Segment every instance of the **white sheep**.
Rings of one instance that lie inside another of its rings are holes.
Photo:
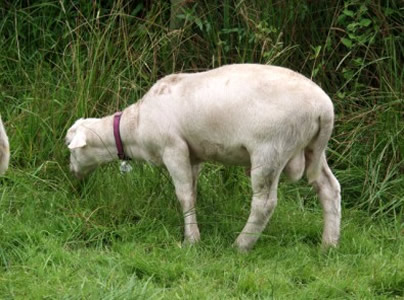
[[[164,165],[172,178],[178,199],[183,209],[185,224],[185,242],[196,243],[200,238],[195,211],[197,179],[202,161],[217,161],[225,164],[245,166],[250,169],[253,193],[250,215],[244,228],[234,243],[240,250],[245,251],[252,247],[265,227],[277,204],[277,190],[279,178],[283,170],[291,180],[299,180],[305,172],[309,182],[316,190],[324,210],[324,228],[322,241],[324,246],[336,246],[339,238],[341,211],[340,185],[327,164],[325,150],[332,131],[334,115],[332,102],[323,90],[309,79],[286,68],[254,64],[235,64],[199,73],[187,74],[183,73],[166,76],[153,85],[141,100],[125,109],[118,125],[119,133],[114,135],[114,124],[119,117],[113,115],[98,119],[79,119],[67,132],[66,141],[71,152],[70,168],[79,179],[102,163],[118,159],[117,152],[133,159],[144,160],[156,165]],[[123,145],[119,151],[121,141]]]
[[[9,144],[8,137],[5,130],[2,120],[0,115],[0,175],[4,174],[8,168],[10,156]]]

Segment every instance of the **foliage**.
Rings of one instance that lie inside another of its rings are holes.
[[[113,112],[139,99],[159,77],[173,72],[202,70],[228,63],[243,62],[273,63],[290,67],[312,78],[326,90],[334,100],[337,115],[335,133],[330,148],[330,158],[344,186],[344,203],[349,206],[358,205],[374,213],[401,212],[403,207],[403,158],[402,118],[403,104],[403,13],[394,1],[376,4],[371,1],[350,0],[343,3],[335,1],[305,3],[300,1],[279,2],[259,1],[249,4],[244,1],[220,1],[192,2],[180,17],[184,19],[184,29],[170,32],[167,28],[169,20],[169,5],[162,1],[156,1],[151,5],[112,2],[75,5],[61,1],[46,1],[6,3],[1,11],[1,100],[4,117],[10,125],[13,160],[14,167],[37,167],[49,161],[64,165],[66,155],[63,143],[64,133],[74,119],[84,116],[99,116]]]
[[[207,294],[219,298],[292,298],[403,297],[402,228],[404,205],[403,152],[404,12],[397,1],[346,0],[342,1],[250,1],[236,0],[190,1],[179,17],[184,21],[184,28],[169,31],[169,1],[6,1],[0,3],[0,110],[10,138],[12,159],[10,171],[0,181],[0,298],[52,297],[93,298],[205,298]],[[342,244],[340,249],[325,253],[317,249],[321,224],[321,213],[313,194],[305,185],[283,185],[279,191],[280,207],[261,240],[251,254],[240,256],[229,247],[248,216],[249,183],[241,169],[208,164],[201,177],[198,211],[203,241],[200,247],[187,249],[180,246],[182,219],[166,172],[138,164],[134,172],[126,177],[120,176],[115,165],[102,167],[81,184],[70,177],[64,137],[67,128],[79,117],[95,117],[109,114],[137,101],[158,78],[171,73],[201,71],[225,64],[245,62],[282,65],[303,73],[321,86],[333,98],[336,114],[336,125],[328,153],[330,163],[342,185],[344,211]]]

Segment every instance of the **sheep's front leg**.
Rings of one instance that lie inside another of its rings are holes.
[[[192,166],[193,184],[193,201],[196,206],[197,190],[197,183],[199,175],[199,174],[201,170],[202,169],[200,164],[193,164]]]
[[[189,151],[186,145],[176,145],[176,148],[168,149],[164,152],[163,161],[171,176],[175,187],[176,195],[181,205],[184,216],[184,242],[193,244],[200,240],[200,232],[197,223],[195,207],[196,201],[196,193],[197,167],[190,164]]]

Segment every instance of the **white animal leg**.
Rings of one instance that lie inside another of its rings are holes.
[[[197,191],[197,183],[199,175],[199,174],[201,170],[202,169],[200,164],[193,164],[192,167],[192,171],[193,187],[193,191],[194,205],[196,205]]]
[[[172,178],[175,188],[176,194],[182,208],[184,216],[184,241],[192,244],[198,242],[200,239],[200,232],[197,223],[195,207],[196,193],[197,167],[191,165],[189,157],[189,151],[186,145],[176,145],[176,148],[167,149],[164,153],[163,158],[164,163],[168,170]]]
[[[340,233],[341,205],[340,184],[329,168],[326,159],[324,152],[321,158],[321,169],[319,175],[312,183],[313,186],[316,190],[323,208],[324,224],[322,243],[324,247],[332,246],[336,246],[338,242]]]
[[[251,178],[253,193],[250,215],[246,224],[242,231],[235,241],[235,245],[242,251],[247,251],[253,247],[269,220],[277,204],[277,189],[279,178],[279,171],[263,165],[261,166],[257,165],[252,167],[251,172]]]

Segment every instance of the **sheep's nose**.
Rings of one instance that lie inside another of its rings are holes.
[[[70,165],[70,170],[76,178],[80,180],[84,177],[82,173],[81,173],[76,170],[75,169],[71,163]]]

